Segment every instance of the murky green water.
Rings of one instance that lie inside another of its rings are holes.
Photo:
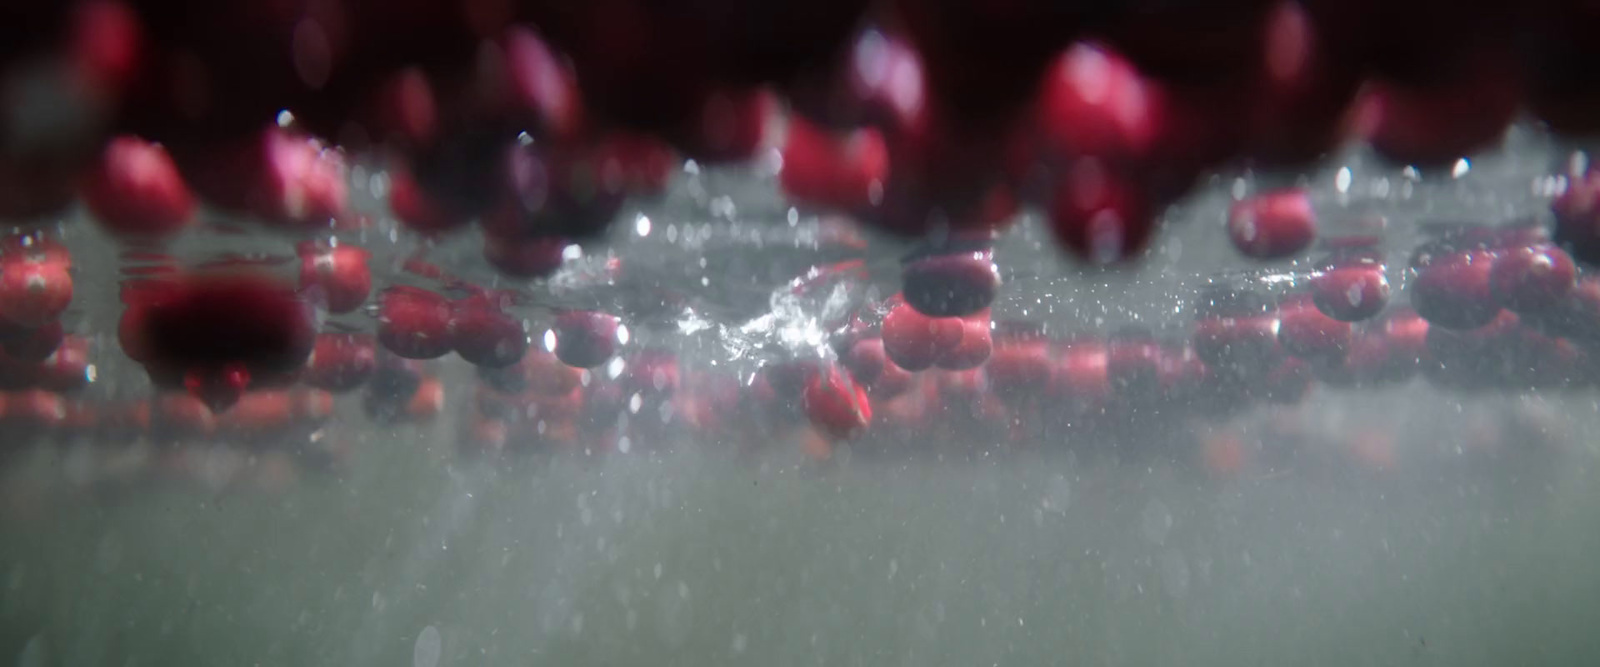
[[[1599,494],[1585,446],[1557,455],[1507,455],[1490,468],[1423,465],[1384,474],[1313,474],[1304,467],[1222,480],[1182,461],[1111,462],[1054,451],[941,463],[844,461],[829,471],[804,467],[791,447],[748,461],[728,456],[724,444],[685,445],[672,453],[598,460],[564,457],[495,470],[451,463],[443,427],[437,433],[368,433],[350,478],[310,477],[284,494],[160,489],[94,499],[79,491],[12,501],[0,546],[0,664],[45,665],[1579,665],[1600,654]],[[48,476],[59,462],[39,461],[34,476]]]

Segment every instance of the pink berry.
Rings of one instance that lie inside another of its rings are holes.
[[[1317,233],[1317,220],[1307,192],[1302,189],[1295,188],[1264,193],[1238,202],[1230,210],[1227,225],[1229,237],[1240,253],[1252,258],[1266,260],[1288,257],[1299,253],[1310,245]]]
[[[181,231],[194,221],[195,200],[172,159],[160,145],[147,142],[131,135],[112,139],[88,175],[83,187],[84,200],[96,220],[113,235],[127,237],[166,237]]]

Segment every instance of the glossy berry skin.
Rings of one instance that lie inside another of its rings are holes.
[[[196,202],[175,163],[163,147],[132,136],[121,136],[111,140],[104,149],[99,160],[87,174],[82,187],[83,198],[94,218],[112,235],[125,238],[165,238],[182,231],[194,221]]]
[[[1369,319],[1380,313],[1388,303],[1392,292],[1384,263],[1376,257],[1356,255],[1335,259],[1329,266],[1313,275],[1310,281],[1310,291],[1316,307],[1325,315],[1338,321],[1355,322]]]
[[[994,262],[992,250],[976,250],[967,252],[935,253],[913,259],[905,263],[902,273],[902,295],[906,303],[925,315],[932,317],[966,317],[988,308],[993,301],[1000,285],[999,271]]]
[[[1313,303],[1313,299],[1305,295],[1298,295],[1279,305],[1278,341],[1286,353],[1310,361],[1338,360],[1348,352],[1352,338],[1352,325],[1348,322],[1337,320],[1326,315]]]
[[[375,371],[377,362],[375,342],[372,336],[365,334],[341,333],[324,333],[318,335],[301,380],[310,386],[336,393],[348,392],[365,384]]]
[[[915,376],[889,359],[882,338],[864,338],[854,342],[841,358],[841,363],[850,374],[874,399],[887,400],[903,393],[911,387]]]
[[[370,253],[363,248],[351,245],[341,245],[329,248],[320,248],[307,243],[300,248],[301,269],[300,274],[300,284],[302,289],[314,288],[320,291],[330,313],[339,314],[353,312],[366,302],[372,288],[372,277],[368,262]]]
[[[1424,266],[1418,267],[1416,275],[1409,287],[1411,303],[1417,314],[1434,326],[1462,330],[1473,329],[1489,324],[1502,309],[1493,296],[1490,285],[1494,255],[1486,251],[1468,250],[1430,256]]]
[[[890,168],[888,150],[882,133],[870,127],[843,133],[834,133],[813,125],[801,117],[790,117],[783,152],[783,168],[779,176],[785,195],[794,201],[819,207],[842,211],[858,211],[872,206],[874,197],[881,199]]]
[[[902,301],[896,303],[885,316],[881,330],[886,353],[895,364],[911,372],[918,372],[932,367],[942,357],[959,346],[965,333],[966,325],[960,318],[929,318]]]
[[[16,325],[38,327],[58,319],[70,304],[73,294],[73,281],[66,264],[17,253],[0,254],[0,317]]]
[[[558,237],[535,237],[527,238],[486,234],[484,239],[483,256],[488,263],[504,276],[523,280],[549,277],[559,269],[564,259],[564,252],[569,243],[566,239]]]
[[[812,375],[806,382],[802,397],[802,405],[807,416],[816,429],[831,440],[845,440],[855,437],[870,424],[872,416],[870,400],[865,389],[859,386],[837,367],[829,367]]]
[[[966,371],[978,368],[988,360],[992,352],[991,324],[988,310],[987,309],[962,319],[963,334],[960,343],[940,356],[935,365],[941,369],[951,371]]]
[[[1236,249],[1247,257],[1263,260],[1279,259],[1295,255],[1306,249],[1315,238],[1317,230],[1317,220],[1307,192],[1302,189],[1290,189],[1265,193],[1237,202],[1230,210],[1227,223],[1228,234]]]
[[[1552,308],[1563,300],[1576,284],[1578,267],[1565,251],[1547,243],[1510,249],[1496,254],[1490,273],[1490,288],[1494,297],[1501,306],[1515,313],[1536,312]]]
[[[553,328],[556,340],[555,354],[564,363],[576,368],[593,368],[605,363],[615,355],[619,339],[620,319],[613,315],[596,311],[566,311],[557,315]]]
[[[1149,198],[1125,176],[1108,169],[1098,160],[1086,158],[1076,161],[1057,182],[1049,209],[1052,229],[1058,242],[1076,257],[1098,265],[1117,263],[1136,256],[1144,250],[1152,235],[1154,223]]]
[[[452,313],[449,302],[445,297],[429,290],[406,286],[395,286],[385,291],[379,298],[379,315],[378,340],[386,349],[403,358],[421,360],[438,358],[451,351],[452,340],[450,326]]]
[[[511,316],[489,299],[481,297],[471,297],[452,303],[451,339],[453,348],[463,359],[479,367],[502,368],[512,366],[522,359],[529,346],[528,336],[521,321]]]

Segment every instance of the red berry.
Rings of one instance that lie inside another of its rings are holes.
[[[1277,259],[1295,255],[1309,246],[1316,236],[1317,220],[1307,192],[1303,189],[1296,188],[1265,193],[1237,202],[1230,210],[1227,227],[1230,238],[1240,253],[1256,259]]]
[[[149,408],[148,427],[153,437],[160,441],[180,441],[210,437],[215,432],[216,419],[211,409],[199,399],[187,394],[163,393],[154,400]]]
[[[457,353],[468,362],[480,367],[503,368],[517,364],[529,348],[528,335],[521,321],[512,317],[486,298],[474,297],[455,302],[453,306],[453,319],[451,325],[452,344]]]
[[[1472,250],[1448,252],[1429,256],[1419,268],[1409,287],[1411,305],[1421,317],[1434,326],[1464,330],[1477,328],[1490,323],[1500,311],[1500,306],[1493,296],[1490,285],[1494,254],[1485,251]]]
[[[958,347],[965,334],[966,325],[960,318],[931,318],[919,312],[904,302],[897,302],[885,316],[881,329],[886,352],[890,360],[908,371],[917,372],[931,367],[942,357]]]
[[[530,347],[515,365],[499,369],[479,367],[478,374],[485,384],[501,392],[513,394],[528,392],[543,396],[563,396],[581,385],[584,371],[565,364],[551,352],[539,345]]]
[[[337,333],[318,334],[312,353],[308,358],[303,378],[306,385],[334,392],[346,392],[365,384],[375,371],[377,354],[373,337],[365,334]]]
[[[1391,294],[1391,287],[1386,275],[1386,267],[1380,259],[1360,254],[1342,258],[1336,258],[1331,265],[1314,274],[1310,281],[1310,290],[1315,304],[1322,313],[1336,320],[1351,322],[1366,320],[1380,313],[1387,304]]]
[[[483,255],[489,264],[505,276],[518,279],[545,278],[555,273],[560,267],[564,259],[564,252],[569,243],[566,239],[557,237],[523,237],[485,234],[483,245]]]
[[[341,245],[328,248],[320,248],[310,245],[302,246],[301,255],[300,284],[302,289],[319,288],[330,313],[341,314],[353,312],[366,302],[372,287],[372,278],[368,263],[370,253],[363,248],[351,245]]]
[[[93,216],[113,235],[125,237],[166,237],[181,231],[194,221],[195,201],[176,165],[162,146],[131,136],[113,138],[88,174],[83,187],[83,198]]]
[[[955,371],[971,370],[982,366],[989,358],[992,352],[991,323],[988,310],[987,309],[962,319],[963,333],[959,344],[942,354],[935,364],[941,369]]]
[[[606,362],[615,355],[621,332],[620,321],[616,316],[596,311],[565,311],[557,315],[553,328],[556,341],[554,352],[561,361],[576,368],[594,368]]]
[[[66,336],[50,355],[37,365],[33,373],[35,382],[42,388],[58,392],[69,392],[81,389],[94,379],[94,368],[90,355],[91,341],[83,336],[74,334]]]
[[[1497,254],[1493,260],[1490,275],[1490,288],[1498,303],[1509,310],[1519,313],[1539,311],[1554,307],[1562,301],[1576,284],[1577,270],[1572,258],[1564,251],[1547,243],[1511,249]]]
[[[1103,406],[1113,393],[1109,372],[1109,351],[1104,341],[1091,339],[1081,339],[1067,342],[1056,359],[1053,370],[1050,395],[1063,399],[1066,403],[1064,407],[1076,414],[1082,414]]]
[[[1123,261],[1142,252],[1150,240],[1153,224],[1148,201],[1123,177],[1107,169],[1095,159],[1082,159],[1075,162],[1057,184],[1050,209],[1052,228],[1059,243],[1079,257],[1097,264],[1106,264]]]
[[[1323,313],[1308,296],[1298,295],[1279,305],[1278,340],[1284,351],[1294,356],[1311,361],[1337,360],[1346,354],[1352,339],[1352,327],[1350,323],[1332,318]]]
[[[831,367],[823,371],[812,375],[805,385],[802,403],[807,416],[815,427],[824,435],[833,440],[842,440],[854,437],[867,427],[871,420],[872,413],[869,399],[865,389],[857,385],[836,367]]]
[[[450,332],[451,310],[448,299],[433,291],[407,286],[394,286],[383,292],[379,298],[379,315],[378,340],[386,349],[403,358],[421,360],[441,357],[451,351],[452,339]]]
[[[1164,113],[1162,96],[1158,88],[1147,83],[1135,67],[1115,51],[1093,43],[1079,43],[1059,54],[1042,81],[1036,121],[1048,161],[1070,160],[1085,156],[1091,156],[1119,164],[1140,159],[1147,155],[1160,132]]]
[[[67,418],[67,403],[59,394],[39,389],[32,389],[16,392],[8,392],[0,402],[0,431],[7,434],[7,439],[16,438],[24,440],[46,434],[61,426]],[[14,441],[4,444],[14,445]]]
[[[410,230],[425,236],[436,236],[464,227],[469,218],[446,209],[418,185],[408,168],[403,165],[395,165],[388,171],[389,183],[388,189],[390,210],[398,221]]]
[[[1014,405],[1037,399],[1043,396],[1049,388],[1053,363],[1049,341],[1038,335],[1015,335],[1009,333],[997,336],[991,356],[985,367],[992,389],[1001,400]]]
[[[929,317],[965,317],[988,308],[993,301],[1000,285],[999,271],[994,262],[992,249],[973,251],[929,254],[906,262],[902,272],[902,295],[906,303]]]
[[[844,134],[832,134],[797,116],[789,118],[786,141],[782,153],[783,165],[779,176],[785,195],[798,202],[844,211],[856,211],[872,207],[875,198],[881,199],[889,173],[889,158],[883,135],[876,129],[860,129]]]
[[[44,261],[11,253],[0,254],[0,317],[18,325],[39,327],[58,319],[70,304],[73,296],[73,281],[66,265],[60,262]]]

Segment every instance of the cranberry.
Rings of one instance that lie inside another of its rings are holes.
[[[67,403],[59,394],[39,389],[31,389],[18,392],[7,392],[0,405],[0,432],[6,433],[8,438],[17,437],[24,440],[48,434],[63,424],[67,416]]]
[[[433,291],[407,286],[396,286],[384,291],[379,298],[379,317],[378,340],[388,350],[406,359],[431,359],[443,356],[451,350],[452,340],[450,333],[451,309],[447,299]]]
[[[1358,103],[1357,130],[1368,139],[1379,153],[1398,163],[1431,166],[1448,164],[1498,140],[1512,120],[1520,102],[1520,92],[1514,76],[1504,64],[1495,63],[1471,69],[1444,80],[1416,86],[1381,80],[1373,81],[1364,99]]]
[[[409,420],[419,423],[426,423],[439,416],[444,408],[446,395],[443,383],[440,379],[434,376],[427,376],[422,379],[415,391],[406,403],[404,413]]]
[[[932,318],[922,314],[903,301],[898,301],[885,316],[881,329],[886,353],[895,364],[911,372],[917,372],[932,367],[942,357],[959,347],[966,330],[966,324],[959,318]]]
[[[320,290],[329,311],[336,314],[353,312],[365,302],[371,292],[372,278],[368,263],[370,253],[363,248],[351,245],[340,245],[329,248],[321,248],[308,244],[300,246],[300,284],[302,289],[315,288]]]
[[[1317,231],[1317,219],[1305,189],[1295,188],[1264,193],[1235,203],[1230,210],[1227,224],[1229,236],[1237,250],[1246,256],[1257,259],[1277,259],[1292,256],[1305,250],[1315,238]]]
[[[265,440],[283,436],[295,420],[295,407],[288,391],[276,389],[270,390],[249,391],[226,413],[217,416],[216,427],[218,434],[226,437]]]
[[[1313,302],[1312,298],[1303,295],[1290,298],[1279,306],[1278,340],[1284,351],[1294,356],[1311,361],[1337,360],[1347,354],[1352,338],[1352,324],[1325,315]]]
[[[1092,156],[1118,164],[1139,160],[1148,155],[1160,132],[1165,111],[1161,91],[1143,78],[1137,69],[1117,52],[1094,43],[1079,43],[1059,54],[1042,80],[1035,121],[1043,149],[1048,160],[1069,160],[1084,156]]]
[[[175,164],[163,147],[132,136],[121,136],[110,141],[83,183],[83,197],[92,215],[113,235],[124,237],[167,237],[181,231],[194,221],[195,201]]]
[[[988,308],[994,299],[1000,283],[999,271],[994,263],[992,250],[976,250],[967,252],[933,253],[907,261],[902,271],[902,295],[906,303],[929,317],[964,317]]]
[[[1560,249],[1547,243],[1516,248],[1497,254],[1493,260],[1490,275],[1490,289],[1498,303],[1509,310],[1519,313],[1539,311],[1554,307],[1566,297],[1576,283],[1577,269],[1571,257]]]
[[[304,228],[328,227],[330,222],[344,214],[347,207],[347,191],[344,160],[339,151],[293,131],[271,126],[240,146],[209,147],[193,161],[179,160],[189,181],[204,197],[220,207],[250,213],[272,223]]]
[[[1386,275],[1386,267],[1379,258],[1362,253],[1341,257],[1335,257],[1329,266],[1314,274],[1310,281],[1310,291],[1316,307],[1325,315],[1336,320],[1347,322],[1362,321],[1376,316],[1387,304],[1391,294],[1391,287]]]
[[[897,129],[918,123],[926,105],[926,83],[920,55],[901,35],[870,25],[856,34],[852,43],[832,69],[794,83],[787,88],[790,104],[799,115],[830,128],[844,128],[873,125]]]
[[[366,334],[340,333],[324,333],[318,335],[302,377],[305,383],[313,387],[334,392],[347,392],[365,384],[375,371],[377,360],[374,338]]]
[[[881,199],[889,173],[889,158],[884,138],[878,130],[869,128],[836,135],[814,126],[799,116],[788,119],[786,140],[782,151],[783,165],[779,178],[785,194],[796,201],[846,211],[862,210],[873,206],[875,197]]]
[[[1148,243],[1153,230],[1150,203],[1126,178],[1106,169],[1099,161],[1092,159],[1077,160],[1057,184],[1050,209],[1052,228],[1058,241],[1077,256],[1097,264],[1107,264],[1125,260],[1142,252]]]
[[[64,340],[64,329],[58,319],[37,327],[23,327],[0,321],[0,350],[6,359],[25,362],[41,362],[56,352]]]
[[[576,368],[594,368],[606,362],[616,354],[617,345],[624,340],[619,318],[604,312],[575,310],[561,312],[556,318],[553,328],[556,341],[554,352],[562,362]]]
[[[1268,12],[1263,30],[1261,66],[1255,75],[1248,151],[1253,159],[1269,166],[1306,167],[1340,142],[1345,114],[1357,92],[1360,81],[1360,64],[1340,58],[1325,29],[1313,20],[1298,1],[1280,1]]]
[[[73,281],[66,264],[14,253],[0,254],[0,318],[21,326],[42,326],[58,319],[71,302],[73,294]]]
[[[528,336],[522,322],[512,317],[489,299],[482,297],[471,297],[454,302],[451,329],[452,345],[458,354],[470,363],[480,367],[503,368],[517,364],[528,349]]]
[[[531,238],[507,237],[486,234],[483,243],[483,254],[488,263],[503,275],[518,279],[546,278],[555,273],[563,262],[565,249],[570,243],[565,239],[557,237],[535,237]]]
[[[1490,278],[1495,255],[1485,251],[1472,250],[1453,252],[1428,257],[1424,266],[1419,267],[1409,288],[1412,306],[1420,316],[1434,326],[1456,329],[1473,329],[1486,325],[1494,319],[1500,308],[1491,291]]]
[[[966,371],[980,367],[988,360],[992,352],[991,324],[988,310],[986,309],[962,319],[963,333],[959,344],[942,354],[935,364],[941,369],[953,371]]]
[[[856,384],[836,367],[830,367],[824,371],[812,375],[805,385],[802,403],[806,414],[814,426],[827,437],[834,440],[840,440],[852,438],[864,430],[871,421],[871,405],[866,390]]]

